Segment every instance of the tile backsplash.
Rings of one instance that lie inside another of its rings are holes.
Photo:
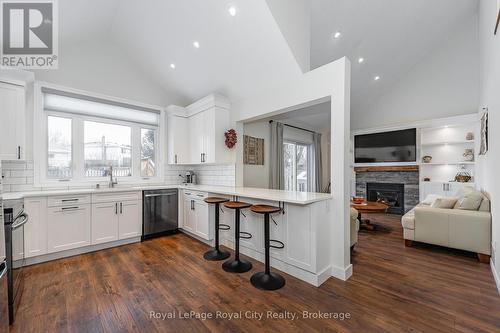
[[[184,175],[186,171],[191,170],[196,172],[198,184],[205,185],[235,186],[235,164],[225,164],[223,165],[195,165],[191,166],[181,165],[166,165],[164,175],[164,183],[169,185],[174,184],[181,184],[183,180],[179,175]],[[2,161],[1,165],[2,173],[3,192],[15,192],[22,191],[41,190],[42,188],[34,186],[34,165],[33,161]]]

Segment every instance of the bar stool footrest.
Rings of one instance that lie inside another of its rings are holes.
[[[276,240],[271,239],[270,241],[269,239],[270,244],[269,245],[270,248],[281,249],[283,249],[285,246],[283,242]],[[272,242],[277,243],[278,243],[278,245],[272,244],[271,244]]]
[[[225,224],[219,224],[219,230],[225,230],[223,231],[230,230],[231,228],[229,225]]]
[[[250,239],[252,238],[252,234],[251,234],[247,232],[240,232],[240,238],[243,239]]]

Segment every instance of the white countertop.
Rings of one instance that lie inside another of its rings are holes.
[[[204,185],[164,185],[160,184],[157,185],[121,186],[113,188],[102,188],[98,189],[92,188],[62,189],[49,189],[38,191],[14,192],[3,194],[3,200],[13,200],[34,197],[79,194],[92,194],[116,192],[139,191],[145,190],[166,189],[176,188],[207,192],[217,194],[227,195],[273,201],[277,201],[301,205],[305,205],[317,202],[331,199],[333,195],[326,193],[300,192],[294,191],[274,190],[261,188],[239,187]]]

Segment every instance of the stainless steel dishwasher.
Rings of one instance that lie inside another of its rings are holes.
[[[142,240],[159,236],[176,233],[178,230],[178,189],[169,189],[167,190],[153,190],[143,191],[143,221]]]

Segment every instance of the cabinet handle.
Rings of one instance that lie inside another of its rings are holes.
[[[115,203],[115,215],[118,214],[118,203]]]
[[[77,210],[80,208],[77,206],[73,206],[75,207],[65,207],[61,208],[62,213],[63,212],[66,211]]]
[[[80,199],[77,198],[73,198],[75,199],[64,199],[60,200],[64,203],[65,202],[76,202]]]
[[[175,162],[173,163],[177,164],[178,163],[177,160],[178,162],[177,158],[177,154],[175,154]]]
[[[200,156],[200,162],[203,163],[203,153],[201,153]]]
[[[203,162],[205,163],[206,162],[205,157],[206,154],[205,153],[201,154],[203,155]]]
[[[17,156],[18,154],[17,158],[20,159],[21,159],[21,146],[18,146],[17,149]]]
[[[124,203],[120,202],[120,214],[123,214],[123,204]]]

